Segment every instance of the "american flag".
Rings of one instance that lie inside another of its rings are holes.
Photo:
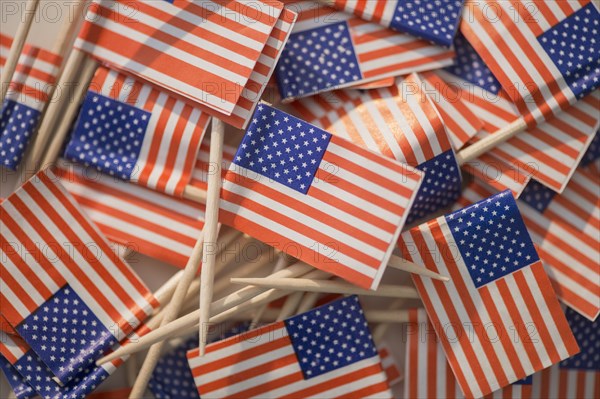
[[[186,185],[189,181],[201,140],[209,121],[209,116],[193,105],[153,86],[101,65],[96,72],[65,151],[65,158],[93,167],[102,172],[172,195],[181,196]]]
[[[460,194],[461,184],[460,168],[457,163],[443,123],[417,75],[412,74],[404,78],[398,78],[395,85],[390,88],[385,88],[363,92],[346,89],[323,94],[294,102],[293,106],[303,118],[332,133],[349,140],[358,145],[417,168],[425,173],[425,178],[407,219],[409,224],[453,203]]]
[[[367,21],[371,21],[400,32],[405,32],[443,46],[450,47],[457,30],[462,12],[464,0],[391,0],[383,1],[361,0],[321,0],[327,3],[332,3],[333,7],[354,14]]]
[[[341,277],[361,287],[375,289],[378,285],[423,177],[419,171],[359,147],[348,141],[265,104],[260,104],[225,177],[220,204],[220,221],[256,238],[314,266]]]
[[[107,349],[127,336],[149,316],[158,304],[155,298],[129,266],[113,253],[108,243],[49,170],[40,172],[0,204],[3,227],[0,237],[3,257],[0,282],[3,287],[0,297],[3,303],[2,314],[39,356],[61,382],[68,382]]]
[[[530,126],[539,123],[564,110],[600,85],[600,42],[589,39],[598,36],[600,25],[600,13],[597,5],[588,0],[553,2],[534,2],[523,0],[515,2],[492,1],[486,2],[471,0],[465,4],[465,13],[461,27],[461,31],[493,72]]]
[[[157,399],[200,399],[190,366],[187,360],[187,352],[198,347],[198,335],[194,337],[182,340],[175,340],[171,343],[172,349],[165,353],[158,362],[149,383],[149,388]],[[212,334],[209,338],[209,343],[215,342],[243,333],[248,330],[249,323],[242,323],[231,327],[227,327],[223,324],[213,327],[216,334]]]
[[[576,103],[566,111],[559,114],[555,117],[528,130],[497,146],[488,153],[507,164],[528,172],[532,171],[536,180],[558,192],[563,190],[580,161],[600,123],[600,94],[597,90]],[[464,38],[458,35],[455,41],[456,58],[453,66],[435,72],[460,92],[460,96],[484,124],[484,129],[476,138],[485,137],[519,118],[518,111],[484,62]]]
[[[519,201],[520,209],[533,241],[538,245],[538,249],[548,275],[560,300],[591,320],[597,319],[600,309],[600,265],[598,261],[600,254],[600,201],[597,194],[600,190],[600,184],[597,177],[579,168],[563,194],[554,196],[550,201],[530,201],[535,206],[528,205],[523,201]],[[474,183],[465,190],[459,202],[463,207],[490,195],[490,189],[483,185]],[[535,204],[544,208],[541,214]]]
[[[118,360],[101,366],[88,365],[73,379],[65,384],[59,384],[54,379],[54,375],[42,359],[18,336],[6,336],[0,343],[0,367],[8,378],[12,388],[18,398],[22,399],[35,396],[36,393],[46,399],[55,399],[64,398],[83,399],[100,385],[107,377],[111,375],[122,362]],[[69,310],[69,306],[63,307],[61,303],[61,316],[63,309]],[[75,313],[68,316],[77,317]]]
[[[442,346],[424,309],[410,309],[409,314],[409,323],[406,327],[406,341],[405,362],[406,372],[404,388],[404,398],[413,398],[461,399],[465,398],[449,365]],[[531,395],[531,377],[526,378],[485,396],[488,399],[529,399]]]
[[[199,350],[188,352],[188,359],[200,396],[205,399],[230,397],[259,398],[303,397],[362,397],[392,398],[378,355],[357,297],[343,298],[300,315],[253,330],[207,346],[205,356],[199,356]]]
[[[48,93],[55,80],[61,64],[61,57],[48,51],[26,44],[20,57],[8,91],[2,107],[0,118],[0,165],[15,170],[21,159],[32,136],[36,129],[42,113],[49,100]],[[12,39],[0,33],[0,71],[10,50]]]
[[[290,99],[306,96],[320,92],[378,80],[386,77],[439,68],[450,64],[454,52],[444,47],[433,45],[426,41],[407,34],[398,33],[378,25],[330,8],[313,1],[291,2],[289,8],[298,12],[299,16],[275,71],[282,99]]]
[[[568,321],[581,349],[580,353],[534,375],[532,386],[532,394],[534,398],[557,399],[568,398],[592,399],[600,397],[600,350],[599,346],[600,338],[600,320],[591,321],[581,316],[571,309],[566,309],[566,316]]]
[[[404,257],[433,271],[450,277],[451,281],[444,283],[413,274],[413,278],[435,330],[443,346],[446,356],[461,389],[466,397],[480,397],[496,391],[578,352],[578,348],[517,207],[516,202],[508,190],[464,208],[421,225],[403,234],[400,241],[401,252]]]
[[[133,249],[138,252],[181,268],[185,267],[204,225],[204,206],[195,202],[171,196],[99,173],[90,173],[79,165],[61,161],[53,171],[60,179],[61,183],[105,236],[111,241]]]
[[[462,99],[459,91],[449,85],[435,73],[429,72],[420,73],[425,91],[432,100],[441,116],[454,149],[457,150],[462,147],[483,128],[483,123],[469,107],[466,102]]]
[[[226,115],[231,115],[245,87],[249,80],[283,8],[282,2],[268,0],[258,0],[249,5],[242,1],[183,0],[167,1],[113,0],[94,0],[88,11],[85,22],[74,46],[120,69],[126,70],[144,79],[180,94]]]

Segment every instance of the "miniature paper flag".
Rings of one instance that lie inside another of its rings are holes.
[[[565,110],[579,99],[595,90],[600,84],[600,42],[589,38],[597,37],[600,26],[600,13],[597,5],[590,1],[552,3],[544,2],[481,2],[470,0],[465,4],[465,13],[461,27],[461,31],[483,59],[516,105],[528,125],[533,126]]]
[[[375,289],[378,285],[421,182],[422,174],[415,169],[362,148],[346,140],[265,104],[260,104],[225,177],[220,204],[220,221],[294,256],[316,267],[337,275],[361,287]]]
[[[46,399],[77,398],[83,399],[100,385],[107,377],[111,375],[122,362],[120,360],[98,366],[93,363],[87,365],[74,379],[63,385],[56,382],[52,372],[35,352],[19,337],[6,336],[0,344],[0,367],[6,374],[18,398],[26,398],[36,396],[35,393]]]
[[[600,254],[600,201],[597,194],[600,190],[600,184],[597,177],[579,168],[563,194],[528,202],[519,201],[520,210],[533,240],[537,245],[547,273],[560,300],[591,320],[597,319],[600,310],[600,265],[598,261]],[[490,195],[490,189],[480,184],[472,184],[463,194],[459,202],[463,207]],[[539,208],[544,208],[540,214]]]
[[[150,380],[148,384],[149,388],[157,399],[200,399],[198,392],[190,366],[187,360],[187,352],[198,347],[198,337],[197,335],[182,342],[170,351],[162,356],[158,362]],[[208,338],[209,343],[216,342],[238,334],[243,333],[248,330],[249,323],[242,323],[231,328],[222,331],[223,325],[216,326],[216,330],[222,330],[216,335],[212,334]]]
[[[570,356],[578,352],[578,348],[517,207],[516,202],[508,190],[403,233],[400,242],[402,256],[437,273],[449,276],[452,280],[444,284],[413,274],[413,279],[461,389],[466,397],[481,397],[504,387]],[[513,339],[516,333],[519,339]]]
[[[600,320],[590,321],[570,309],[566,309],[566,315],[567,319],[581,349],[580,353],[534,375],[532,383],[532,394],[534,398],[558,399],[563,398],[579,398],[592,399],[600,396],[600,360],[598,343],[600,342]]]
[[[120,69],[128,71],[146,80],[227,115],[232,113],[244,87],[248,82],[269,37],[281,13],[283,6],[279,1],[259,0],[251,4],[236,0],[227,2],[207,0],[197,1],[184,0],[147,2],[138,0],[95,0],[89,8],[84,24],[75,43],[76,47]]]
[[[297,101],[292,104],[303,118],[328,131],[351,141],[360,146],[414,167],[424,172],[425,178],[408,216],[407,223],[409,224],[451,204],[460,196],[461,180],[460,170],[442,121],[431,100],[424,92],[423,83],[416,75],[412,74],[405,78],[398,78],[394,87],[362,92],[351,90],[341,90]]]
[[[42,113],[49,100],[48,92],[54,83],[62,61],[61,57],[48,51],[26,44],[21,54],[3,105],[0,117],[0,165],[15,170],[20,162],[29,142],[37,127]],[[8,55],[12,41],[10,37],[0,34],[0,63],[4,64],[4,57]]]
[[[449,65],[454,52],[444,47],[433,45],[426,41],[413,36],[392,31],[381,26],[324,6],[312,1],[289,3],[289,8],[299,12],[298,19],[278,64],[276,71],[281,97],[287,99],[302,97],[321,92],[379,80],[386,77],[402,75],[414,72],[434,69]]]
[[[3,287],[0,297],[2,301],[2,313],[5,317],[62,383],[68,382],[110,347],[123,339],[144,321],[158,304],[155,298],[129,266],[112,251],[108,243],[49,170],[40,172],[0,204],[3,227],[0,237],[3,257],[0,280]]]
[[[357,297],[352,295],[297,316],[250,331],[207,346],[205,355],[200,357],[198,349],[188,352],[188,359],[200,396],[205,399],[212,398],[238,397],[251,398],[315,397],[392,398],[380,360]]]
[[[54,171],[67,191],[71,194],[85,212],[107,238],[111,241],[133,249],[138,252],[163,261],[178,267],[184,268],[204,225],[204,206],[191,201],[166,195],[101,173],[94,173],[90,175],[80,166],[62,161],[58,163]]]
[[[443,46],[450,47],[457,30],[462,12],[464,0],[439,0],[434,2],[425,0],[391,0],[381,1],[359,0],[327,0],[326,3],[333,3],[333,7],[356,15],[364,20],[377,23],[394,30],[407,33]]]
[[[65,152],[65,158],[91,166],[102,172],[172,195],[181,196],[186,185],[190,179],[195,157],[210,117],[190,103],[146,83],[102,66],[96,72],[89,89]]]
[[[446,83],[446,82],[433,72],[425,72],[419,74],[422,79],[423,85],[426,92],[433,102],[441,116],[454,149],[458,150],[462,147],[483,128],[483,123],[469,107],[465,101],[461,98],[460,92]]]
[[[497,159],[522,170],[534,173],[534,178],[557,192],[561,192],[568,182],[590,143],[600,123],[600,93],[596,91],[580,100],[567,110],[558,114],[544,123],[520,133],[509,140],[497,146],[488,153]],[[505,92],[501,90],[500,84],[481,58],[460,34],[455,41],[456,58],[453,66],[434,72],[460,91],[460,97],[484,123],[484,129],[476,138],[483,138],[514,121],[519,117],[518,110]]]
[[[404,387],[404,398],[413,398],[461,399],[465,398],[449,365],[440,342],[437,337],[424,309],[410,309],[410,320],[406,327],[406,350],[405,355],[406,375]],[[531,398],[532,378],[528,377],[485,396],[486,399],[527,399]]]

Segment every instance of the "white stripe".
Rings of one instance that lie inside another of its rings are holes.
[[[176,129],[178,123],[185,105],[182,101],[175,101],[173,107],[167,111],[168,115],[167,121],[162,132],[162,137],[160,140],[158,147],[158,151],[154,159],[145,159],[146,163],[152,165],[150,174],[148,177],[148,186],[151,188],[156,188],[160,181],[161,176],[165,170],[171,144],[175,135],[179,133]],[[178,178],[180,174],[175,173],[175,175],[171,175],[171,178]],[[180,156],[186,154],[176,153]],[[186,121],[186,126],[190,123]]]
[[[182,135],[181,140],[177,149],[177,154],[181,154],[180,156],[176,157],[172,174],[167,183],[165,191],[168,193],[174,193],[177,185],[182,179],[185,164],[189,154],[197,153],[199,147],[204,137],[210,118],[205,118],[204,126],[198,126],[203,115],[201,111],[197,108],[193,108]],[[195,147],[192,147],[191,142],[194,132],[196,128],[200,128],[202,132],[200,137]]]
[[[134,182],[138,182],[140,177],[144,170],[148,162],[149,154],[156,134],[160,133],[157,130],[159,121],[165,111],[166,104],[169,98],[165,91],[161,91],[158,96],[152,109],[145,132],[139,154],[135,165],[131,174],[130,180]]]
[[[4,281],[0,275],[0,284],[3,288],[2,295],[6,297],[10,301],[10,305],[16,310],[21,318],[24,319],[30,315],[29,311],[26,305],[20,300],[20,296],[16,294],[11,288],[9,284]],[[0,250],[1,255],[5,257],[4,251]],[[24,288],[21,287],[16,287],[20,290]],[[41,303],[35,304],[40,305]]]

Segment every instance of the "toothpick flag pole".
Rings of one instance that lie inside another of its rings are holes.
[[[357,295],[383,297],[402,298],[419,298],[418,292],[413,287],[394,285],[387,285],[381,284],[377,290],[362,289],[352,284],[343,281],[319,280],[312,280],[304,278],[233,278],[230,281],[235,284],[243,284],[269,288],[292,291],[332,293],[351,295]]]
[[[203,355],[207,341],[208,323],[210,316],[210,305],[212,301],[213,293],[213,287],[215,271],[216,253],[215,243],[216,243],[221,183],[221,167],[222,162],[225,124],[217,118],[213,118],[212,123],[211,138],[209,160],[209,167],[212,167],[212,173],[209,174],[208,181],[208,188],[204,230],[205,230],[204,253],[203,265],[200,277],[201,285],[199,302],[200,306],[199,311],[199,343],[200,355]]]
[[[57,83],[57,87],[64,88],[71,87],[72,83],[77,82],[74,92],[70,93],[63,91],[62,95],[57,98],[48,105],[43,119],[38,130],[34,144],[21,165],[21,183],[25,182],[39,170],[47,165],[46,160],[54,161],[68,132],[69,127],[74,119],[96,68],[98,63],[79,50],[73,49],[67,60],[62,73]],[[55,154],[54,158],[50,157],[51,150]],[[65,104],[67,108],[63,111]],[[60,127],[56,126],[60,123]]]
[[[319,298],[320,293],[312,292],[309,292],[305,293],[301,302],[298,307],[297,312],[299,314],[304,313],[313,308],[316,304]]]
[[[3,104],[11,81],[27,38],[32,23],[34,19],[37,8],[39,4],[39,0],[28,0],[25,5],[25,16],[20,23],[5,63],[3,66],[1,74],[0,104]]]
[[[480,140],[460,151],[456,155],[457,163],[461,166],[468,162],[473,160],[504,142],[515,136],[517,134],[523,131],[527,128],[527,124],[523,118],[520,118],[500,129],[494,133]]]
[[[98,360],[96,364],[100,365],[120,357],[140,351],[150,346],[156,342],[159,342],[184,329],[193,329],[197,328],[199,319],[199,310],[182,317],[147,334],[142,337],[135,343],[131,343],[116,350],[112,353]],[[241,311],[269,302],[269,300],[274,300],[273,296],[264,297],[265,292],[272,292],[276,291],[259,287],[245,287],[237,291],[211,303],[210,311],[213,316],[209,321],[212,323],[234,312]],[[315,269],[311,266],[303,262],[298,262],[285,269],[271,275],[272,278],[289,277],[298,277],[307,273],[306,278],[314,277],[321,278],[326,273]],[[278,298],[286,295],[290,292],[284,292]]]
[[[163,327],[177,318],[182,307],[190,286],[195,278],[201,263],[203,248],[203,243],[205,234],[204,229],[197,240],[179,281],[170,302],[165,308],[160,324]],[[140,398],[144,393],[153,371],[160,357],[161,351],[165,343],[164,341],[156,344],[150,348],[136,379],[129,397],[132,398]]]
[[[78,17],[82,15],[85,9],[86,0],[78,0],[78,1],[73,13],[73,20],[66,19],[63,24],[59,33],[54,42],[53,52],[67,60],[64,64],[56,84],[49,94],[52,99],[45,112],[37,133],[32,143],[21,164],[21,183],[25,181],[41,168],[37,167],[43,165],[40,161],[45,152],[54,127],[59,117],[63,120],[76,117],[73,115],[66,115],[61,112],[70,96],[74,102],[77,100],[77,96],[67,92],[71,84],[79,79],[84,80],[78,74],[84,59],[84,54],[72,48],[72,45],[75,29],[78,25]],[[57,87],[60,91],[60,97],[53,98]],[[67,53],[71,48],[72,50],[67,57]],[[86,87],[90,83],[83,83]],[[79,87],[75,90],[82,90]]]
[[[276,273],[286,267],[289,263],[288,258],[285,253],[280,253],[276,264],[273,269],[272,273]],[[265,304],[257,309],[251,322],[251,326],[255,326],[261,321],[262,315],[268,308],[268,304]]]

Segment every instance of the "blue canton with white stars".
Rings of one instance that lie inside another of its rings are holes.
[[[255,172],[304,194],[308,192],[331,138],[331,134],[293,116],[264,104],[260,104],[257,109],[233,160],[235,164]]]
[[[10,385],[17,399],[26,399],[34,397],[36,394],[32,387],[30,386],[18,372],[8,361],[7,359],[0,355],[0,369],[4,374]]]
[[[109,375],[102,367],[98,367],[93,364],[81,372],[72,380],[62,386],[53,380],[54,375],[37,354],[30,350],[15,363],[15,368],[26,382],[41,396],[46,399],[70,398],[71,399],[83,399],[100,385]]]
[[[395,8],[393,18],[390,24],[390,28],[396,30],[409,33],[413,35],[443,46],[449,47],[453,44],[453,39],[457,30],[462,12],[463,0],[399,0]]]
[[[467,207],[447,215],[445,219],[475,285],[478,288],[539,261],[539,257],[533,244],[511,192],[507,190],[492,196]]]
[[[282,52],[281,58],[277,65],[276,72],[280,93],[283,98],[294,98],[333,88],[362,79],[362,75],[351,38],[348,24],[344,21],[319,27],[305,31],[292,33]]]
[[[140,152],[151,114],[146,111],[89,90],[74,129],[65,151],[65,158],[93,167],[102,172],[127,180],[135,173],[134,168]]]
[[[198,347],[198,336],[197,335],[186,340],[172,350],[161,357],[156,366],[148,385],[156,399],[180,399],[191,398],[198,399],[200,398],[188,360],[186,355],[188,351]],[[208,343],[216,342],[247,331],[250,323],[242,323],[224,331],[221,331],[215,336],[208,335]]]
[[[6,100],[3,107],[0,122],[0,164],[14,171],[20,162],[32,134],[37,126],[41,113],[30,107],[12,100]]]
[[[595,160],[600,158],[600,132],[596,132],[594,137],[583,157],[581,161],[581,166],[586,166],[595,161]]]
[[[526,203],[536,210],[541,213],[548,207],[555,196],[556,192],[538,182],[534,180],[530,180],[523,191],[519,197],[519,199]]]
[[[579,346],[581,351],[577,354],[569,358],[564,360],[560,363],[560,367],[564,369],[575,369],[583,371],[596,371],[600,372],[600,318],[596,318],[596,321],[591,321],[570,308],[566,308],[566,318]]]
[[[377,355],[377,351],[357,296],[345,297],[330,303],[289,319],[285,321],[286,329],[291,341],[305,379],[313,378]]]
[[[70,286],[66,285],[58,291],[47,301],[25,319],[16,329],[23,338],[48,366],[59,380],[64,383],[83,371],[88,367],[110,347],[118,342],[107,328],[103,325],[84,302]]]
[[[407,219],[407,223],[410,224],[415,221],[426,217],[439,210],[449,206],[454,203],[461,193],[461,179],[460,170],[452,150],[448,150],[417,166],[417,168],[425,173],[425,177],[420,187]]]
[[[454,41],[454,49],[456,53],[453,65],[445,68],[444,70],[493,94],[498,94],[501,88],[500,84],[483,60],[462,34],[458,33]]]
[[[538,41],[556,66],[577,98],[580,98],[596,89],[600,86],[600,28],[600,14],[592,2],[586,5],[539,36]]]

